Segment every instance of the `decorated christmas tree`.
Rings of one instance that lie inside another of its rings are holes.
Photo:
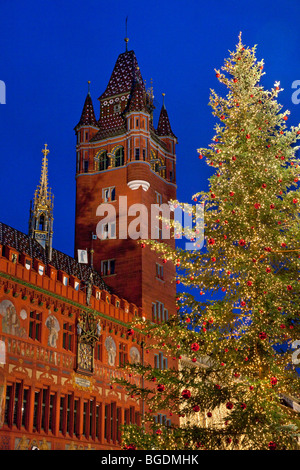
[[[256,59],[256,47],[250,48],[243,45],[240,35],[237,47],[221,69],[216,71],[216,77],[228,90],[225,98],[211,90],[210,105],[218,121],[215,127],[215,135],[208,149],[202,148],[198,150],[200,158],[215,170],[209,181],[209,192],[200,192],[193,196],[194,202],[204,203],[204,229],[205,243],[203,249],[186,250],[177,248],[173,250],[166,244],[149,240],[145,241],[169,262],[179,266],[176,281],[180,291],[177,298],[178,308],[166,323],[155,324],[145,321],[135,326],[141,328],[145,335],[145,348],[155,347],[169,356],[178,358],[179,369],[164,369],[154,368],[147,364],[147,353],[144,364],[130,365],[131,373],[142,375],[144,387],[139,387],[123,382],[129,393],[146,402],[149,410],[141,427],[127,426],[123,436],[124,447],[142,449],[298,449],[300,414],[289,403],[297,403],[299,396],[299,377],[293,356],[295,341],[300,339],[299,313],[300,309],[299,292],[300,237],[299,222],[300,193],[298,188],[299,164],[296,156],[300,127],[287,127],[289,111],[282,112],[282,106],[276,101],[281,87],[277,82],[269,92],[261,84],[265,63]],[[181,426],[172,426],[172,418],[176,414],[182,418]],[[157,417],[161,415],[167,416],[162,424]]]

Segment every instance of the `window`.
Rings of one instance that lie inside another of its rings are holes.
[[[140,149],[139,148],[135,148],[135,160],[139,160],[140,158]]]
[[[158,352],[160,353],[154,355],[154,366],[156,369],[165,370],[168,368],[168,359],[165,357],[164,357],[162,352]]]
[[[41,329],[42,321],[41,323],[42,318],[42,314],[35,311],[31,311],[30,313],[29,326],[29,337],[34,340],[41,341]]]
[[[94,358],[97,360],[102,361],[103,359],[103,346],[102,335],[101,335],[95,346],[94,351]]]
[[[89,164],[88,160],[84,160],[83,163],[83,169],[86,174],[88,172]]]
[[[109,223],[101,225],[102,232],[101,235],[102,240],[103,239],[112,239],[116,238],[116,223],[114,222],[110,223]]]
[[[126,347],[125,343],[119,343],[119,365],[121,366],[125,366],[125,365],[128,361],[128,359]]]
[[[119,167],[124,165],[124,149],[125,148],[121,147],[117,149],[115,155],[115,167]]]
[[[87,130],[85,133],[85,140],[88,141],[89,139],[89,134]]]
[[[99,171],[103,171],[107,169],[109,165],[109,158],[106,151],[103,151],[96,155],[95,164],[95,169]]]
[[[79,407],[79,400],[80,399],[76,398],[74,400],[74,405],[73,422],[73,434],[75,437],[78,433],[78,425]]]
[[[119,113],[121,110],[121,105],[119,104],[115,104],[114,107],[114,113]]]
[[[147,160],[146,159],[146,149],[143,149],[143,161]]]
[[[164,278],[164,276],[163,265],[161,265],[158,263],[156,263],[156,277],[159,279],[163,280]]]
[[[156,204],[157,204],[161,205],[162,203],[162,195],[156,191],[155,192]]]
[[[158,415],[154,417],[155,421],[156,424],[160,424],[164,426],[170,427],[171,425],[171,420],[169,419],[167,419],[166,415],[160,414],[158,414]]]
[[[115,274],[115,260],[113,259],[109,260],[107,260],[101,261],[101,275],[104,276],[111,275]]]
[[[152,303],[152,321],[158,323],[166,321],[168,321],[169,317],[168,315],[168,311],[165,307],[164,309],[164,304],[158,301]]]
[[[109,440],[110,415],[110,407],[107,403],[105,406],[104,429],[104,436],[106,440]]]
[[[71,351],[73,350],[74,336],[74,325],[66,322],[63,325],[63,348],[67,350]]]
[[[101,440],[101,412],[102,412],[101,408],[101,404],[97,403],[96,406],[96,430],[95,435],[96,439]]]
[[[104,188],[102,191],[102,196],[103,202],[108,202],[115,201],[115,187],[110,187],[108,188]]]
[[[139,125],[139,119],[136,119],[136,126],[138,129]]]
[[[121,409],[119,406],[116,411],[116,438],[117,442],[121,443],[121,424],[122,426],[121,417]]]

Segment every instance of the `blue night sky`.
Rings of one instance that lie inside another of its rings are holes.
[[[241,30],[244,44],[251,47],[257,43],[257,58],[265,60],[265,76],[262,84],[269,90],[278,79],[285,90],[279,95],[279,102],[292,113],[288,125],[296,125],[300,120],[300,105],[292,104],[292,82],[300,79],[300,1],[281,1],[197,0],[124,1],[118,0],[59,0],[1,0],[0,9],[0,79],[6,83],[6,105],[0,105],[0,220],[28,234],[29,205],[39,180],[44,142],[49,145],[49,181],[55,196],[54,207],[54,247],[73,256],[75,201],[75,135],[73,130],[79,119],[87,91],[87,81],[91,79],[91,91],[97,119],[99,115],[99,103],[97,99],[106,87],[118,55],[125,50],[125,20],[128,15],[129,50],[134,49],[144,79],[148,87],[152,78],[156,103],[156,123],[162,102],[162,92],[166,93],[165,101],[173,131],[178,136],[177,157],[178,199],[189,202],[193,193],[208,188],[208,178],[211,171],[203,160],[199,161],[196,149],[210,145],[215,121],[208,106],[210,87],[221,92],[213,69],[221,67],[230,50],[234,50]]]

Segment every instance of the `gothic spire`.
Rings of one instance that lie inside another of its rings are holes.
[[[37,240],[42,245],[44,249],[47,249],[47,256],[50,261],[52,257],[53,218],[53,205],[54,197],[48,185],[48,160],[47,156],[50,152],[46,143],[45,147],[42,151],[43,155],[40,181],[35,192],[33,202],[31,200],[29,227],[29,236]]]

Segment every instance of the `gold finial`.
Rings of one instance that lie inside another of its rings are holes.
[[[50,153],[50,151],[47,147],[48,147],[48,144],[45,143],[44,145],[45,147],[42,151],[42,153],[43,153],[45,157]]]
[[[91,81],[89,80],[87,81],[88,85],[88,94],[90,94],[90,85]]]

